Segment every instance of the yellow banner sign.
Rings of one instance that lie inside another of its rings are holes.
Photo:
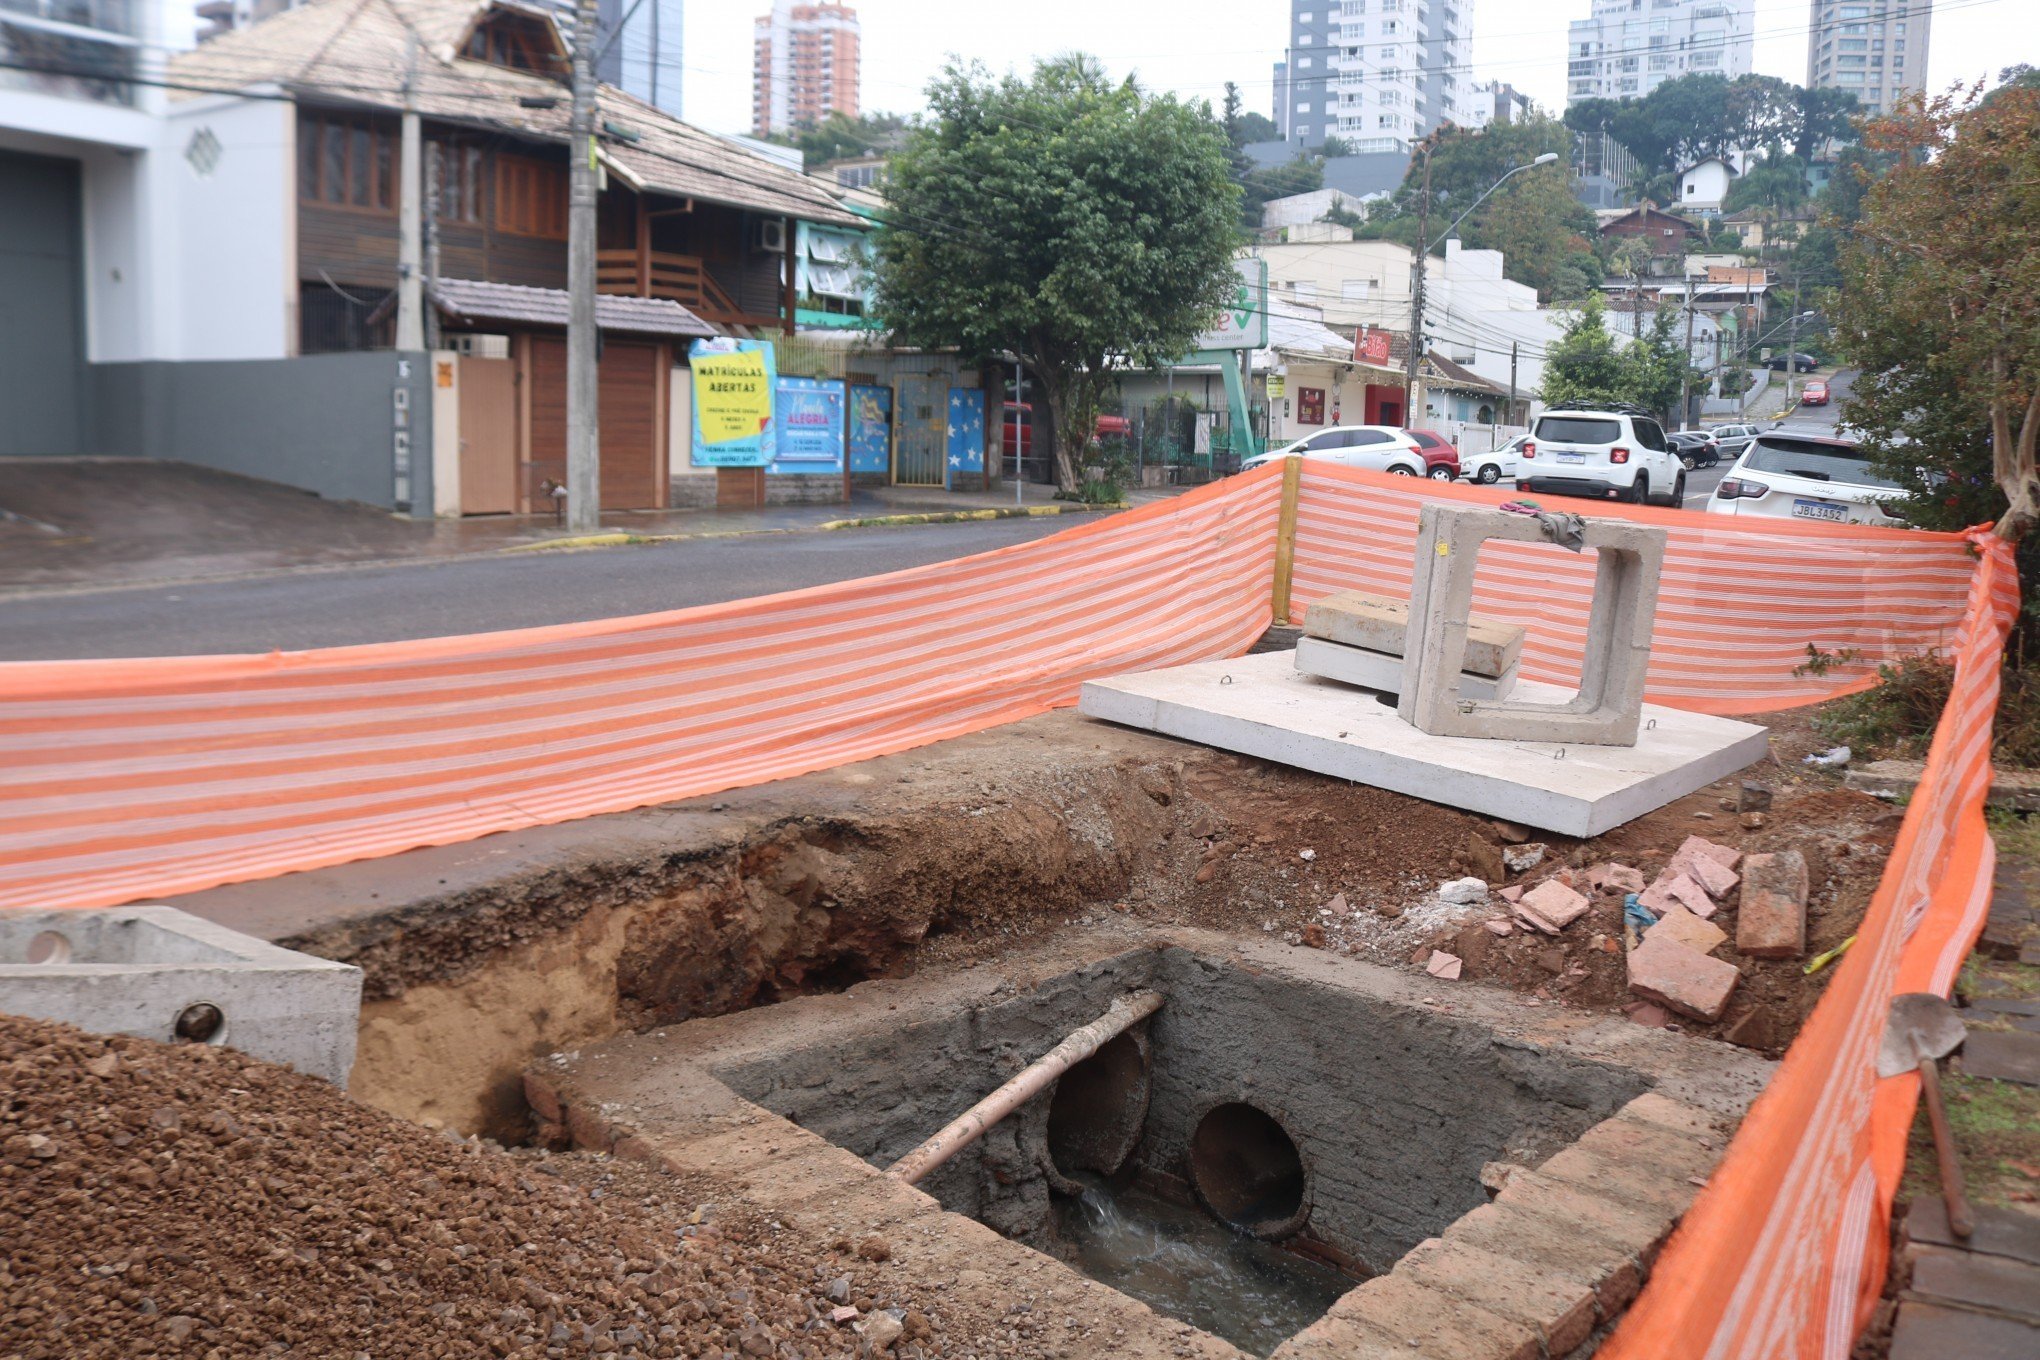
[[[716,444],[757,437],[770,423],[772,411],[772,382],[764,352],[752,351],[727,354],[698,354],[691,359],[698,426],[705,443]]]

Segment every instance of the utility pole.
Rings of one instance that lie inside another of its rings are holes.
[[[1423,143],[1424,171],[1413,271],[1411,320],[1403,397],[1403,424],[1413,429],[1418,423],[1413,405],[1422,348],[1423,310],[1428,234],[1428,215],[1431,198],[1431,143],[1428,136]]]
[[[1797,407],[1796,381],[1798,372],[1797,367],[1796,335],[1799,321],[1802,314],[1799,309],[1799,296],[1795,287],[1785,367],[1787,376],[1786,393],[1789,406]]]
[[[1686,337],[1682,368],[1682,391],[1679,423],[1682,428],[1692,424],[1691,392],[1693,363],[1692,355],[1694,334],[1694,287],[1692,279],[1689,275],[1686,281]]]
[[[425,348],[422,314],[421,220],[422,214],[420,132],[420,119],[415,107],[417,39],[413,34],[408,41],[409,52],[404,87],[404,107],[401,119],[399,170],[399,237],[398,288],[395,345],[399,351],[417,351]]]
[[[567,347],[566,434],[567,527],[574,533],[591,532],[600,526],[598,405],[598,337],[596,317],[596,143],[595,139],[596,89],[593,67],[597,17],[596,0],[577,0],[572,72],[568,278],[570,301]]]
[[[426,188],[423,226],[424,248],[424,287],[428,294],[435,290],[439,276],[440,256],[439,207],[443,193],[445,167],[440,143],[436,142],[425,146]],[[441,347],[441,325],[435,304],[424,308],[425,347],[435,352]]]
[[[1513,424],[1517,405],[1519,341],[1511,341],[1511,360],[1508,415],[1507,423]]]

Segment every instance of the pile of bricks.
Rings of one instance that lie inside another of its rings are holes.
[[[1629,989],[1638,997],[1678,1014],[1711,1023],[1722,1017],[1741,975],[1735,965],[1713,954],[1729,937],[1712,919],[1740,888],[1734,948],[1742,955],[1759,958],[1793,958],[1805,953],[1808,871],[1804,855],[1795,850],[1750,855],[1695,835],[1684,842],[1654,882],[1637,892],[1637,903],[1655,918],[1628,955]],[[1636,872],[1621,866],[1604,866],[1595,873]]]

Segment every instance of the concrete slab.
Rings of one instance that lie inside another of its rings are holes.
[[[1962,1048],[1963,1071],[1970,1076],[2040,1086],[2040,1034],[2016,1032],[1971,1031]]]
[[[1399,695],[1404,675],[1404,659],[1356,646],[1348,646],[1309,635],[1298,639],[1294,653],[1297,671],[1388,695]],[[1499,678],[1479,675],[1469,671],[1461,673],[1459,693],[1473,699],[1506,699],[1513,693],[1517,680],[1517,668],[1511,664]]]
[[[1298,674],[1290,655],[1270,653],[1087,682],[1081,689],[1080,711],[1091,717],[1175,736],[1579,838],[1598,835],[1741,769],[1767,753],[1765,728],[1647,704],[1637,746],[1623,747],[1433,736],[1402,721],[1392,709],[1336,683]],[[1563,695],[1557,687],[1524,680],[1518,694],[1541,702]]]

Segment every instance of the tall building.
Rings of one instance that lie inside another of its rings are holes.
[[[1276,64],[1277,122],[1285,140],[1311,147],[1334,135],[1356,153],[1408,152],[1412,144],[1445,122],[1467,122],[1470,90],[1470,32],[1472,0],[1292,0],[1291,33],[1284,61]]]
[[[1527,116],[1532,108],[1531,100],[1506,81],[1492,80],[1472,85],[1462,98],[1460,116],[1452,120],[1468,128],[1478,129],[1493,123],[1508,123],[1518,121]]]
[[[1856,95],[1867,113],[1882,113],[1892,108],[1901,94],[1919,92],[1925,88],[1931,20],[1931,0],[1814,0],[1812,24],[1809,31],[1808,86],[1841,88]]]
[[[755,20],[753,133],[763,136],[817,124],[834,112],[853,118],[860,114],[859,23],[855,10],[839,2],[800,4],[787,0],[775,0],[771,13]]]
[[[597,0],[598,31],[609,44],[597,66],[597,78],[678,117],[682,115],[682,80],[684,0],[644,0],[633,10],[630,0]],[[571,8],[559,19],[570,36],[574,20]],[[615,35],[618,24],[624,25],[621,35]]]
[[[1717,74],[1733,78],[1753,71],[1754,0],[1593,0],[1591,17],[1571,22],[1568,43],[1568,104],[1589,98],[1625,98],[1645,96],[1665,81],[1692,74]]]

